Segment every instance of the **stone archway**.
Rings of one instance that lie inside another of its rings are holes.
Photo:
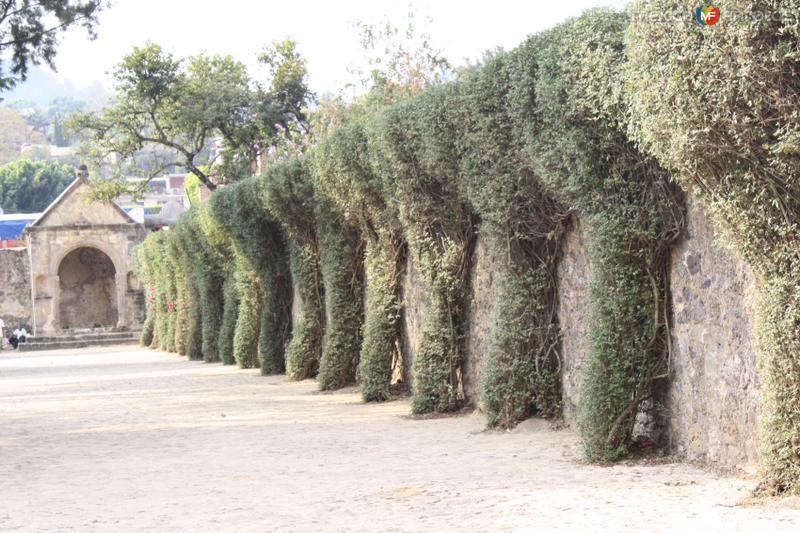
[[[115,265],[106,253],[96,248],[87,246],[78,248],[68,253],[61,261],[58,268],[59,292],[58,307],[61,328],[91,328],[101,326],[116,326],[118,321],[118,296]]]

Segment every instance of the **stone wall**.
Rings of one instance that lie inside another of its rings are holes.
[[[478,407],[482,407],[480,399],[480,387],[483,358],[488,347],[494,320],[494,309],[498,286],[496,278],[496,264],[489,253],[483,238],[479,234],[472,259],[470,294],[468,312],[466,348],[463,379],[465,396],[469,402]]]
[[[588,294],[590,275],[586,237],[580,222],[576,217],[572,217],[562,243],[556,274],[558,301],[557,314],[562,336],[561,348],[562,388],[563,415],[566,423],[572,428],[576,426],[580,402],[580,391],[582,383],[582,372],[588,349]]]
[[[292,289],[293,293],[291,311],[291,321],[293,327],[297,326],[300,316],[300,312],[302,303],[299,286],[296,282],[292,282]]]
[[[747,266],[715,242],[716,234],[708,218],[695,204],[690,202],[686,232],[672,254],[671,273],[673,317],[671,371],[672,377],[666,396],[668,443],[673,452],[688,459],[730,468],[748,468],[758,463],[758,419],[760,400],[752,335],[755,291],[754,278]],[[561,350],[563,411],[566,424],[575,429],[579,411],[583,369],[588,350],[589,309],[588,302],[591,267],[588,258],[588,240],[580,221],[573,217],[565,234],[557,267],[558,301],[557,315],[562,334]],[[470,402],[480,407],[480,381],[482,362],[491,332],[494,304],[497,292],[495,267],[480,237],[473,256],[466,350],[464,365],[464,392]],[[412,383],[411,367],[421,339],[430,304],[422,277],[414,258],[410,257],[403,283],[405,382]]]
[[[9,249],[0,249],[0,316],[6,324],[6,329],[13,329],[22,325],[30,332],[32,332],[32,315],[30,273],[30,259],[26,248],[11,248]]]
[[[724,467],[747,469],[758,463],[758,416],[760,409],[755,353],[752,340],[755,292],[754,278],[749,268],[717,243],[715,230],[705,213],[690,200],[685,234],[673,251],[670,274],[673,313],[671,371],[671,379],[665,399],[670,449],[675,453],[692,461],[705,462]],[[563,241],[557,272],[559,300],[558,317],[562,333],[562,390],[565,423],[574,428],[579,410],[583,368],[588,348],[588,288],[591,274],[585,233],[578,219],[573,219]]]
[[[671,266],[672,299],[674,322],[672,333],[671,379],[667,400],[670,445],[674,452],[689,459],[729,467],[749,468],[758,463],[758,419],[760,411],[760,396],[752,334],[754,325],[755,279],[747,265],[715,242],[716,235],[710,220],[698,205],[690,201],[685,239],[673,250]]]
[[[422,338],[423,327],[430,311],[430,303],[425,282],[413,253],[409,251],[405,273],[402,280],[402,302],[403,308],[402,312],[403,356],[403,380],[410,391],[413,385],[413,363]]]
[[[470,293],[468,297],[468,310],[466,348],[462,378],[465,396],[468,402],[480,408],[480,385],[483,356],[487,348],[492,327],[494,303],[497,287],[495,281],[495,265],[487,250],[483,237],[478,236],[472,258]],[[409,254],[408,262],[402,285],[403,289],[403,324],[404,380],[410,387],[413,382],[413,362],[421,341],[424,325],[430,311],[430,304],[425,283],[413,254]]]

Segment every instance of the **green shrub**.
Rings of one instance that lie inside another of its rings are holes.
[[[551,418],[561,414],[558,349],[559,332],[556,320],[555,268],[566,210],[544,192],[524,148],[524,132],[514,118],[529,103],[525,92],[518,89],[515,83],[524,82],[530,67],[524,52],[497,55],[461,82],[457,115],[457,141],[460,157],[460,176],[462,193],[481,220],[480,232],[486,239],[488,252],[497,270],[498,291],[494,306],[494,319],[482,369],[481,396],[490,426],[510,427],[535,412]]]
[[[300,311],[286,351],[286,372],[289,379],[300,380],[315,376],[319,367],[324,327],[324,300],[317,229],[314,213],[315,205],[313,185],[307,162],[301,158],[271,166],[265,175],[260,178],[263,200],[268,211],[283,227],[289,240],[291,277],[298,290],[300,301]]]
[[[374,128],[375,167],[392,173],[389,183],[394,185],[393,193],[399,205],[399,214],[411,252],[418,260],[431,300],[431,312],[423,328],[422,339],[414,361],[414,378],[412,410],[416,413],[453,410],[459,407],[463,399],[461,372],[464,349],[466,305],[470,262],[475,235],[473,214],[458,192],[458,156],[453,141],[453,124],[448,112],[456,102],[456,86],[449,84],[434,88],[414,99],[391,107],[379,119]]]
[[[181,355],[186,355],[187,315],[187,304],[188,292],[186,277],[186,260],[180,244],[180,240],[176,234],[180,230],[177,224],[171,227],[168,237],[167,248],[170,263],[174,273],[174,307],[171,318],[174,322],[171,328],[173,337],[171,343],[174,347],[173,351]]]
[[[628,21],[624,15],[610,10],[593,10],[552,30],[533,37],[519,52],[531,60],[528,72],[536,72],[518,87],[529,94],[517,96],[534,104],[517,108],[534,170],[550,193],[577,212],[587,230],[592,276],[589,294],[590,317],[588,358],[584,370],[579,427],[588,458],[599,461],[615,460],[630,450],[635,417],[643,401],[655,397],[658,381],[667,378],[668,260],[671,243],[678,237],[683,218],[680,199],[668,175],[653,159],[639,151],[627,136],[626,108],[621,89],[625,52],[622,38]]]
[[[151,301],[151,293],[155,290],[154,283],[151,271],[152,264],[145,255],[145,249],[144,242],[136,247],[133,253],[135,262],[134,265],[136,273],[144,288],[145,304],[145,319],[139,341],[141,346],[148,347],[152,344],[154,336],[155,318],[155,308],[154,299]]]
[[[193,247],[191,243],[192,233],[189,225],[193,224],[191,214],[187,213],[179,217],[178,221],[170,227],[170,239],[176,248],[180,265],[180,274],[178,278],[179,300],[177,305],[178,313],[177,318],[178,322],[177,329],[180,336],[176,343],[179,347],[179,353],[186,355],[191,360],[199,360],[203,359],[202,350],[202,318],[196,269],[194,267],[195,258],[192,254]]]
[[[321,194],[317,194],[315,215],[317,221],[321,268],[325,301],[325,327],[318,379],[321,390],[337,389],[355,382],[362,339],[364,275],[363,268],[363,249],[360,232],[345,220]]]
[[[240,314],[240,297],[238,288],[235,277],[235,272],[230,272],[226,278],[223,285],[223,315],[218,342],[218,352],[223,363],[227,365],[236,363],[234,352],[234,340],[237,320]]]
[[[222,320],[223,307],[222,290],[223,280],[220,267],[222,259],[218,251],[211,246],[201,226],[201,217],[209,217],[207,204],[202,204],[191,209],[182,216],[185,220],[185,230],[182,236],[182,243],[188,258],[187,264],[191,272],[188,277],[190,306],[187,345],[187,355],[193,359],[197,358],[209,362],[219,361],[218,346],[218,338]],[[199,346],[195,343],[199,340]]]
[[[764,493],[800,493],[800,365],[800,297],[800,235],[797,228],[800,217],[800,189],[796,177],[800,168],[800,121],[798,64],[800,31],[796,21],[800,6],[798,0],[755,2],[733,0],[723,5],[721,22],[703,29],[688,18],[635,18],[627,34],[628,59],[625,90],[630,99],[631,130],[637,139],[681,180],[682,185],[698,196],[724,230],[726,238],[760,275],[762,285],[756,320],[759,374],[764,396],[761,437],[766,472],[761,489]],[[649,10],[678,13],[686,7],[683,2],[659,0],[646,4]],[[638,2],[631,9],[643,9]]]
[[[234,273],[234,279],[240,299],[239,312],[233,340],[233,356],[239,368],[254,368],[259,366],[258,350],[262,311],[262,292],[257,273],[250,263],[241,255],[236,256],[237,266]]]
[[[231,241],[233,261],[237,270],[235,277],[241,304],[234,337],[234,358],[241,367],[261,366],[262,374],[282,373],[285,369],[285,347],[290,335],[291,289],[287,247],[280,227],[267,211],[263,201],[263,184],[256,178],[250,177],[217,192],[212,198],[211,204],[215,219],[220,226],[224,227]]]
[[[371,149],[363,124],[354,124],[336,130],[317,145],[314,160],[316,184],[347,219],[359,225],[361,235],[366,243],[364,263],[366,290],[366,301],[362,344],[360,348],[359,367],[361,394],[365,401],[382,401],[389,398],[392,372],[402,359],[401,308],[401,279],[404,271],[406,247],[395,204],[390,196],[394,185],[387,181],[391,173],[375,171],[370,158]]]
[[[195,264],[193,265],[197,275],[198,286],[202,318],[202,343],[203,361],[208,362],[216,362],[222,360],[218,351],[218,340],[222,324],[223,306],[223,285],[224,281],[223,258],[221,251],[213,246],[209,240],[206,230],[212,225],[207,222],[211,218],[210,205],[206,202],[193,209],[195,213],[195,223],[192,227]]]

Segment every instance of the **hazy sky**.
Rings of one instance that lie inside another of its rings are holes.
[[[228,53],[250,65],[254,65],[256,54],[266,43],[289,36],[298,41],[301,53],[309,60],[311,88],[319,93],[338,89],[347,78],[347,67],[359,53],[358,37],[352,27],[353,20],[376,21],[388,16],[402,21],[409,5],[408,1],[308,0],[302,2],[261,0],[113,0],[113,6],[101,15],[97,40],[88,42],[82,30],[72,30],[64,39],[56,61],[59,78],[71,80],[78,88],[100,79],[110,90],[111,84],[106,74],[132,47],[150,40],[158,43],[174,54],[183,56],[200,52]],[[597,5],[623,6],[628,0],[574,0],[570,1],[506,0],[445,0],[426,2],[416,0],[414,6],[416,11],[433,19],[430,29],[434,42],[454,64],[461,64],[465,58],[478,58],[484,50],[501,46],[506,49],[514,48],[528,35]]]

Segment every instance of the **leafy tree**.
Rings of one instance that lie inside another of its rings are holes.
[[[306,85],[306,68],[291,40],[273,45],[258,58],[270,68],[271,82],[267,88],[251,80],[244,65],[230,56],[200,55],[181,60],[162,50],[159,45],[150,43],[125,56],[114,72],[117,93],[115,103],[98,113],[78,113],[71,121],[71,126],[89,135],[89,157],[99,166],[111,156],[117,160],[117,175],[143,174],[150,178],[177,166],[186,168],[212,190],[223,180],[220,175],[230,178],[249,174],[253,161],[294,125],[305,122],[304,105],[311,97]],[[217,157],[209,156],[209,146],[221,136],[225,147]],[[143,156],[156,161],[144,167],[137,163]],[[117,186],[125,187],[120,179]]]
[[[362,61],[348,66],[348,72],[351,78],[339,95],[330,95],[322,99],[311,118],[314,139],[319,140],[338,127],[348,124],[365,117],[374,117],[387,106],[421,93],[427,89],[455,76],[451,63],[434,44],[428,28],[431,19],[416,20],[413,11],[408,13],[405,19],[397,24],[387,18],[378,22],[358,21],[354,23],[362,53]]]
[[[17,159],[20,157],[20,151],[23,145],[30,144],[43,143],[46,139],[38,132],[33,130],[27,123],[25,119],[19,111],[3,107],[0,107],[0,164],[8,163]]]
[[[0,203],[6,213],[41,212],[75,179],[75,170],[72,166],[51,162],[19,160],[0,167]]]
[[[0,62],[0,91],[11,89],[17,82],[26,80],[29,64],[45,63],[55,70],[53,61],[56,55],[59,34],[74,26],[83,26],[91,38],[95,37],[94,29],[98,21],[97,16],[107,3],[103,0],[48,0],[44,1],[28,0],[0,0],[0,52],[3,58]]]
[[[191,205],[195,205],[199,204],[200,200],[200,180],[194,173],[190,173],[185,177],[184,184],[184,189],[190,201]]]

